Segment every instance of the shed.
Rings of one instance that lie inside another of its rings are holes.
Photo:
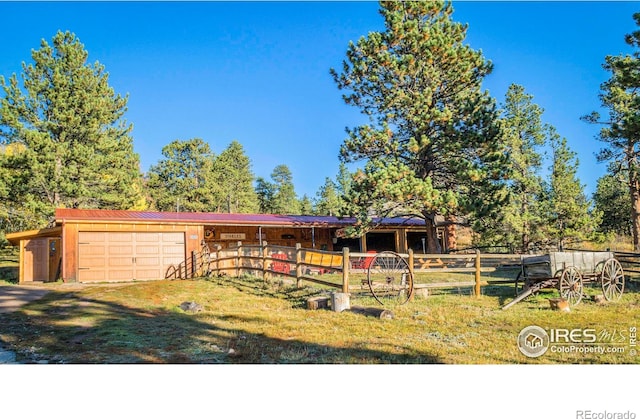
[[[356,219],[326,216],[168,212],[73,209],[57,209],[51,228],[7,234],[7,238],[13,245],[20,246],[20,283],[39,281],[46,282],[61,279],[67,282],[100,282],[162,279],[170,266],[179,264],[206,243],[211,249],[236,247],[239,241],[245,244],[261,244],[265,241],[273,245],[292,246],[299,242],[303,247],[337,251],[348,246],[352,251],[389,250],[404,252],[411,247],[419,251],[421,239],[426,235],[423,221],[415,218],[388,218],[376,220],[377,227],[361,238],[344,238],[344,229],[354,223]]]

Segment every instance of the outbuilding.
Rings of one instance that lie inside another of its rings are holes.
[[[8,242],[20,247],[20,283],[60,281],[82,283],[163,279],[170,266],[180,264],[193,252],[199,251],[205,243],[211,248],[234,248],[239,244],[261,244],[266,241],[270,244],[282,246],[294,246],[299,243],[305,248],[334,251],[347,247],[354,252],[393,250],[405,253],[409,247],[421,253],[426,235],[424,221],[413,218],[389,218],[377,220],[375,229],[358,238],[347,238],[344,233],[346,228],[354,224],[356,219],[326,216],[165,212],[73,209],[57,209],[51,228],[7,234]],[[440,227],[439,232],[443,246],[445,229]]]

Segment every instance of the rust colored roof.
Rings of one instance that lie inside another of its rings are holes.
[[[188,212],[162,212],[140,211],[80,209],[57,209],[55,215],[57,223],[73,221],[80,222],[94,222],[98,221],[109,222],[144,223],[152,222],[186,224],[237,225],[313,227],[343,227],[352,225],[357,221],[353,218],[326,216],[291,215],[261,214],[198,213]],[[414,218],[385,218],[375,221],[382,225],[423,225],[424,221]]]

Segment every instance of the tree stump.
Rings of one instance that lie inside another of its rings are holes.
[[[329,307],[329,297],[327,296],[316,296],[318,297],[313,297],[307,300],[307,307],[309,310],[328,309]]]

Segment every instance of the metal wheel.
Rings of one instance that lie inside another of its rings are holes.
[[[583,293],[583,282],[581,273],[578,269],[572,266],[563,270],[561,276],[560,275],[559,288],[560,296],[568,301],[571,306],[577,305],[581,301]]]
[[[376,254],[371,262],[368,269],[367,278],[370,290],[375,299],[382,305],[399,304],[405,304],[410,298],[413,291],[413,277],[409,269],[408,263],[398,253],[387,251]]]
[[[607,301],[616,301],[620,299],[624,290],[625,281],[623,269],[620,263],[615,259],[610,259],[605,262],[601,275],[601,282],[604,296]]]

